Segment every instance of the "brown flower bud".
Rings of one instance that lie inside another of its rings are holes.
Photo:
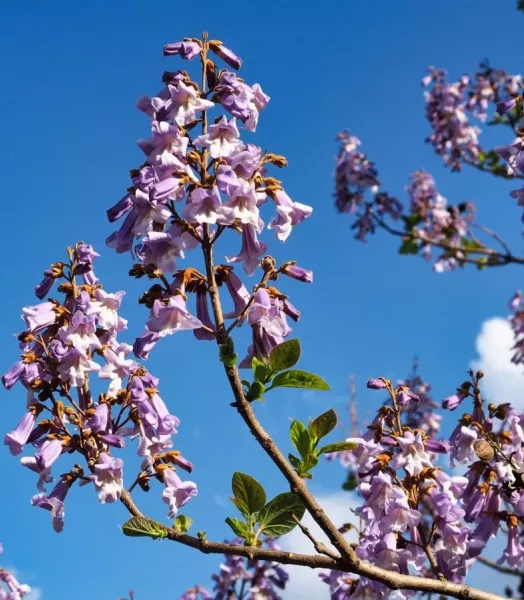
[[[484,376],[484,372],[482,370],[478,370],[476,374],[477,379],[482,379]]]
[[[478,457],[480,459],[486,462],[488,462],[494,458],[494,451],[491,445],[485,440],[480,439],[476,441],[473,445],[474,450]]]
[[[276,263],[275,259],[271,256],[268,255],[263,258],[261,262],[261,266],[264,272],[267,273],[271,272],[274,268]]]
[[[208,86],[210,90],[214,89],[217,83],[217,75],[215,63],[211,59],[207,59],[205,64],[206,70],[206,77]]]
[[[142,264],[134,264],[130,270],[129,269],[129,274],[130,276],[135,278],[139,278],[143,277],[146,273],[147,266]]]
[[[270,153],[267,153],[264,158],[264,162],[267,162],[272,164],[279,168],[282,168],[287,166],[288,164],[287,159],[283,156]]]

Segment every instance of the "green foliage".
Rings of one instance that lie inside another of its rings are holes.
[[[336,428],[338,421],[336,413],[332,408],[310,421],[308,429],[302,422],[295,420],[292,423],[290,429],[290,437],[293,444],[300,455],[300,459],[292,454],[288,456],[289,460],[299,476],[309,479],[312,478],[310,471],[318,464],[320,455],[327,453],[342,451],[348,451],[357,447],[357,444],[352,442],[339,442],[326,445],[318,449],[318,445],[321,439],[330,433]]]
[[[224,344],[219,345],[219,353],[220,359],[226,367],[231,367],[235,365],[238,359],[237,355],[234,349],[234,343],[232,338],[229,336]]]
[[[130,537],[149,537],[153,539],[162,539],[167,537],[167,531],[161,524],[147,518],[135,516],[126,521],[122,527],[123,534]]]
[[[270,389],[281,387],[288,387],[323,391],[327,391],[330,389],[328,384],[323,379],[316,375],[300,370],[292,370],[279,373],[273,380]]]
[[[273,373],[277,373],[293,367],[298,361],[300,357],[301,351],[300,343],[298,339],[290,339],[292,340],[287,340],[276,346],[272,350],[269,356],[269,367]]]
[[[174,522],[174,529],[181,533],[187,533],[192,523],[192,519],[185,515],[177,515],[177,516]]]
[[[407,238],[409,239],[405,239],[399,249],[399,254],[404,255],[414,255],[418,254],[419,250],[419,245],[417,241],[412,238]]]
[[[264,506],[259,515],[260,531],[268,536],[280,536],[286,534],[295,527],[297,523],[293,515],[300,521],[304,514],[305,508],[300,498],[296,495],[290,492],[286,492],[278,495]]]
[[[250,476],[239,472],[235,472],[232,479],[232,489],[234,497],[234,503],[240,511],[245,517],[249,517],[261,509],[266,502],[266,494],[263,487],[257,480]]]

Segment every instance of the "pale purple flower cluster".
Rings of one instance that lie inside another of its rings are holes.
[[[444,245],[445,249],[434,264],[435,271],[440,272],[456,268],[464,254],[461,248],[468,233],[470,223],[474,220],[475,212],[475,206],[472,202],[463,203],[457,206],[447,204],[447,200],[437,191],[434,179],[430,174],[424,171],[417,171],[410,176],[411,183],[406,187],[410,201],[410,216],[413,220],[414,227],[412,231],[422,243],[421,249],[423,257],[427,259],[431,258],[431,249],[432,245],[440,246]]]
[[[20,600],[32,592],[29,585],[20,583],[15,575],[10,571],[0,567],[0,600]],[[0,543],[0,554],[3,554],[3,548]]]
[[[516,364],[520,364],[524,363],[524,299],[520,290],[515,292],[515,293],[510,302],[510,308],[512,312],[511,316],[509,318],[509,322],[513,332],[514,338],[513,354],[512,361]]]
[[[365,154],[357,149],[362,144],[357,137],[350,135],[348,131],[344,131],[335,138],[339,141],[339,148],[335,170],[335,206],[340,213],[356,213],[356,218],[352,228],[356,230],[355,237],[364,242],[367,235],[374,233],[376,226],[373,217],[374,212],[380,216],[389,216],[394,220],[398,220],[402,212],[402,205],[397,199],[384,192],[379,191],[380,183],[377,170],[373,162],[369,160]]]
[[[138,145],[145,154],[145,164],[131,172],[131,185],[126,194],[107,214],[111,222],[124,218],[121,228],[108,237],[107,244],[118,252],[133,252],[142,263],[133,268],[135,276],[164,277],[163,285],[155,285],[143,296],[143,302],[151,311],[144,333],[136,340],[134,348],[136,356],[145,359],[160,338],[181,330],[192,330],[198,339],[213,340],[215,336],[207,300],[207,278],[191,269],[176,272],[178,263],[190,250],[215,241],[226,228],[240,235],[241,245],[238,253],[225,257],[228,264],[240,264],[249,276],[259,267],[268,245],[259,238],[264,229],[274,230],[277,239],[283,242],[290,236],[293,227],[311,216],[312,208],[292,200],[284,190],[280,181],[267,175],[267,166],[286,167],[285,157],[261,151],[260,147],[240,140],[241,126],[248,131],[255,131],[261,111],[268,105],[269,98],[257,83],[250,87],[233,72],[225,69],[219,71],[207,53],[208,49],[234,69],[240,68],[242,60],[218,40],[185,38],[182,42],[165,45],[164,53],[188,60],[201,55],[207,89],[192,80],[186,71],[168,72],[163,75],[164,88],[153,98],[140,98],[137,107],[151,118],[151,138],[139,141]],[[246,316],[254,329],[254,353],[269,349],[291,331],[285,323],[286,306],[290,306],[291,318],[299,318],[296,309],[273,294],[267,294],[264,302],[256,301]],[[222,265],[216,275],[220,283],[226,283],[236,309],[225,317],[237,320],[248,304],[251,295],[230,268]],[[267,223],[262,219],[261,210],[270,199],[276,214]],[[187,293],[196,293],[196,318],[187,308]],[[202,134],[193,136],[190,131],[202,124]],[[165,275],[176,274],[174,282],[166,285]],[[218,114],[212,121],[215,110],[222,108],[227,114]]]
[[[482,376],[480,372],[458,388],[457,393],[443,401],[444,408],[453,409],[470,397],[474,399],[473,414],[464,414],[447,442],[434,439],[440,421],[429,421],[410,407],[425,404],[429,413],[436,405],[427,395],[429,388],[416,374],[395,388],[384,378],[371,379],[368,388],[387,390],[390,395],[388,404],[379,409],[377,416],[363,437],[347,440],[357,442],[351,466],[357,473],[357,490],[365,502],[355,511],[361,521],[360,542],[356,550],[359,557],[387,569],[406,574],[413,568],[422,574],[432,574],[425,547],[435,557],[439,571],[450,581],[462,582],[475,560],[505,524],[508,537],[507,545],[498,562],[519,570],[524,567],[524,548],[520,541],[524,528],[524,487],[521,474],[524,470],[524,413],[514,410],[508,405],[489,405],[487,416],[476,386]],[[330,585],[331,597],[337,600],[353,597],[387,598],[392,592],[383,585],[363,578],[356,579],[337,571],[321,576]],[[452,466],[463,465],[466,469],[463,475],[450,476],[435,462],[439,455],[449,454]],[[401,592],[405,598],[412,592]]]
[[[62,267],[62,281],[57,290],[66,294],[62,304],[55,300],[24,308],[22,314],[26,328],[18,337],[22,351],[21,358],[1,379],[8,390],[18,382],[27,389],[27,410],[14,430],[5,435],[4,441],[13,455],[20,455],[26,447],[34,449],[34,455],[22,457],[21,464],[38,475],[38,493],[32,499],[32,504],[50,511],[54,530],[61,531],[63,527],[65,498],[72,485],[77,482],[81,485],[93,483],[101,503],[117,502],[123,489],[123,460],[112,454],[125,447],[125,438],[138,441],[138,456],[143,459],[139,481],[143,489],[147,489],[149,480],[155,473],[161,475],[165,485],[164,499],[170,506],[171,516],[196,493],[196,485],[191,481],[182,482],[173,467],[177,466],[190,472],[193,466],[173,448],[172,436],[177,433],[179,419],[171,414],[158,392],[158,379],[129,356],[133,347],[118,340],[118,335],[128,324],[118,313],[124,292],[106,293],[94,275],[92,261],[97,255],[90,246],[81,243],[69,251],[70,263]],[[81,465],[75,465],[61,477],[50,491],[46,486],[55,480],[50,470],[61,457],[75,452],[82,456],[90,473],[86,476]],[[94,384],[102,390],[95,400]]]
[[[270,561],[250,560],[239,556],[225,555],[225,559],[219,568],[219,572],[211,576],[214,586],[212,593],[199,586],[187,590],[178,600],[229,600],[233,598],[240,598],[252,600],[282,600],[281,592],[285,589],[289,576],[280,564]],[[269,538],[265,544],[269,550],[279,550],[278,545]],[[235,539],[230,543],[239,544],[241,540]]]

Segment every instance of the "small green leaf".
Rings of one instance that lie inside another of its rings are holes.
[[[225,343],[219,345],[219,353],[220,359],[226,367],[231,367],[235,365],[237,361],[237,356],[234,350],[234,345],[232,337],[228,337]]]
[[[259,513],[260,531],[268,536],[280,536],[285,534],[292,530],[297,524],[292,515],[294,514],[300,521],[305,513],[305,508],[300,498],[296,495],[290,492],[286,492],[278,495],[265,505]]]
[[[251,533],[246,523],[243,522],[238,519],[234,518],[228,517],[225,521],[231,528],[236,535],[243,539],[248,539]]]
[[[290,436],[291,440],[295,447],[298,451],[301,457],[305,456],[309,453],[311,444],[310,441],[310,437],[309,433],[304,424],[299,421],[295,420],[291,423],[290,432]]]
[[[287,387],[309,389],[323,391],[329,391],[329,386],[323,379],[316,375],[300,370],[291,370],[279,374],[272,380],[271,388],[282,387]]]
[[[417,242],[410,238],[405,240],[399,249],[399,254],[403,255],[407,255],[411,254],[415,255],[418,254],[419,246]]]
[[[197,535],[198,539],[202,541],[206,540],[206,532],[199,530],[198,532],[197,530]]]
[[[317,455],[318,455],[343,451],[349,451],[354,449],[358,447],[358,444],[354,442],[337,442],[339,443],[334,443],[324,446],[317,451]]]
[[[288,454],[288,458],[293,467],[298,470],[300,468],[301,462],[297,457],[291,454]]]
[[[269,356],[269,368],[275,373],[291,368],[297,363],[300,357],[301,349],[299,339],[290,339],[292,340],[287,340],[279,344],[272,349]]]
[[[254,381],[251,385],[248,392],[246,397],[249,402],[253,401],[261,398],[261,397],[265,391],[265,385],[260,381]]]
[[[235,504],[243,515],[247,517],[261,509],[266,502],[266,494],[262,486],[257,480],[250,476],[239,472],[235,472],[232,479],[232,489],[235,499]]]
[[[336,426],[338,422],[338,418],[336,412],[332,409],[330,409],[312,421],[309,427],[310,436],[314,439],[315,442],[329,434]]]
[[[175,520],[174,525],[174,529],[182,533],[187,533],[192,523],[192,519],[185,515],[178,515]]]
[[[342,489],[346,491],[351,491],[355,490],[358,484],[358,482],[357,478],[355,474],[351,472],[349,472],[346,481],[342,484]]]
[[[306,473],[317,465],[319,461],[317,456],[314,454],[308,454],[303,461],[302,469],[304,473]]]
[[[255,380],[264,383],[266,382],[268,373],[268,368],[265,362],[256,357],[253,357],[252,362],[252,368],[255,376]]]
[[[161,539],[167,537],[167,533],[165,529],[162,525],[152,520],[142,517],[137,517],[135,516],[126,521],[122,527],[122,531],[126,536],[135,537],[149,537],[153,539]]]

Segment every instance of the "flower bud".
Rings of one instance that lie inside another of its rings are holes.
[[[487,462],[491,461],[494,457],[495,453],[492,447],[486,440],[481,439],[476,441],[473,445],[474,450],[479,459],[483,461]]]

